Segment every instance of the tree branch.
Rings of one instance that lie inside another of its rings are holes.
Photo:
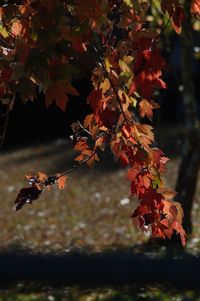
[[[127,125],[129,124],[128,119],[127,119],[122,106],[121,101],[118,95],[115,85],[114,85],[110,76],[106,69],[103,58],[101,57],[99,52],[96,46],[94,44],[93,47],[95,51],[98,55],[98,59],[99,58],[101,62],[100,63],[103,69],[103,70],[107,77],[109,81],[114,93],[116,97],[116,99],[119,105],[120,109],[121,112]]]

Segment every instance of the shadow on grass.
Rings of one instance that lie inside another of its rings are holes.
[[[109,250],[97,253],[93,253],[85,250],[76,251],[70,250],[67,252],[58,254],[46,253],[31,253],[30,250],[22,249],[16,246],[8,250],[2,250],[0,254],[0,277],[1,289],[14,283],[24,281],[47,284],[51,286],[80,286],[86,288],[95,288],[105,286],[110,286],[115,287],[123,285],[154,285],[159,283],[161,285],[170,284],[171,287],[180,288],[198,288],[200,284],[199,272],[200,268],[200,257],[189,254],[180,249],[174,249],[173,254],[158,246],[152,247],[149,243],[131,248],[124,248],[113,250]]]
[[[15,149],[2,153],[5,157],[3,155],[1,164],[7,171],[7,167],[30,165],[31,169],[40,168],[40,166],[43,166],[42,170],[49,174],[60,173],[64,172],[69,169],[74,165],[77,164],[74,160],[76,154],[73,150],[72,145],[65,140],[60,140],[56,141],[43,144],[39,144],[29,147],[21,149]],[[180,146],[183,142],[184,133],[178,128],[166,127],[164,128],[160,128],[156,130],[156,139],[158,142],[157,146],[161,148],[165,152],[168,157],[174,158],[180,155]],[[95,172],[99,173],[103,173],[112,172],[120,169],[121,167],[120,163],[115,161],[111,153],[109,148],[107,148],[104,153],[100,152],[100,162],[95,163]],[[87,168],[86,166],[79,169],[80,173],[85,173]]]
[[[69,144],[61,142],[60,144],[52,143],[54,142],[44,145],[33,145],[32,147],[23,149],[18,149],[7,152],[4,154],[12,154],[16,152],[18,153],[15,157],[9,156],[9,164],[18,166],[24,164],[34,161],[39,161],[40,159],[42,165],[43,160],[48,160],[48,165],[46,171],[49,174],[53,174],[56,172],[63,172],[69,169],[78,164],[74,159],[80,153],[74,152],[72,145],[67,145]],[[100,172],[107,172],[120,169],[121,167],[120,163],[115,161],[113,155],[107,147],[104,153],[100,152],[99,154],[100,162],[96,162],[95,167],[95,171]],[[85,163],[85,165],[78,170],[83,170],[85,174],[86,167],[88,169]],[[6,160],[2,164],[7,164]]]

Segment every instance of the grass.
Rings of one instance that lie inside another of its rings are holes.
[[[123,287],[119,287],[115,289],[109,288],[102,288],[94,290],[89,290],[78,288],[64,288],[64,287],[59,290],[51,289],[47,287],[43,288],[39,293],[34,293],[26,294],[22,292],[13,294],[13,292],[11,291],[4,294],[0,294],[0,301],[12,301],[10,300],[19,301],[200,301],[200,296],[199,291],[183,290],[178,291],[170,287],[156,286],[150,286],[152,285],[138,287],[133,285],[134,286]]]
[[[100,251],[111,248],[133,247],[149,239],[145,235],[133,227],[130,216],[138,202],[130,197],[129,183],[126,178],[126,171],[114,163],[111,156],[107,154],[100,164],[91,170],[86,167],[77,170],[69,175],[69,181],[64,191],[59,191],[55,189],[43,193],[38,200],[31,205],[27,204],[23,209],[17,212],[13,212],[14,201],[19,190],[27,185],[24,179],[24,175],[29,172],[43,171],[49,175],[66,170],[73,165],[73,151],[63,140],[42,144],[2,152],[0,156],[0,189],[1,193],[0,228],[0,249],[28,249],[34,252],[68,252],[74,250],[81,250]],[[38,293],[26,293],[19,287],[19,291],[5,290],[0,293],[0,301],[14,300],[21,301],[40,301],[47,300],[51,301],[64,300],[75,301],[150,300],[178,300],[200,300],[195,292],[175,293],[169,290],[163,293],[161,289],[149,288],[134,288],[133,292],[129,289],[115,290],[109,288],[99,291],[83,291],[76,288],[64,288],[58,291],[44,290],[44,287],[38,289]],[[181,137],[168,129],[163,129],[161,134],[167,137],[167,142],[159,139],[161,147],[165,149],[168,156],[172,153],[172,144],[174,157],[169,161],[166,182],[174,188],[178,169],[180,147],[182,142]],[[200,217],[199,197],[200,189],[199,180],[194,205],[193,213],[194,232],[187,246],[190,251],[200,252]]]
[[[41,251],[45,252],[56,251],[65,251],[74,248],[87,248],[97,251],[107,248],[122,246],[129,246],[142,241],[145,239],[141,233],[134,230],[131,223],[130,216],[135,205],[130,197],[129,184],[125,176],[125,171],[113,165],[112,158],[107,158],[106,165],[98,166],[91,170],[85,167],[70,174],[69,181],[65,190],[61,192],[54,188],[52,191],[43,193],[40,198],[31,205],[26,205],[21,211],[13,212],[14,201],[19,190],[23,187],[27,185],[23,179],[25,174],[31,171],[44,171],[48,174],[53,174],[69,168],[73,163],[72,154],[72,150],[65,145],[59,145],[55,143],[51,143],[47,145],[41,145],[30,147],[1,154],[0,159],[0,179],[1,199],[2,207],[0,213],[0,244],[1,248],[18,246],[29,248],[35,251]]]

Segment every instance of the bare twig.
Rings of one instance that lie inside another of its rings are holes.
[[[92,153],[93,154],[86,159],[84,160],[79,164],[76,164],[70,169],[63,173],[58,176],[57,175],[57,179],[72,172],[73,171],[81,167],[91,159],[97,152],[97,150],[96,150]]]
[[[6,133],[8,127],[8,123],[11,109],[14,96],[8,105],[7,104],[7,108],[6,112],[1,115],[2,118],[5,118],[5,120],[2,126],[1,125],[1,129],[3,129],[2,134],[0,136],[0,148],[1,148],[4,142]]]

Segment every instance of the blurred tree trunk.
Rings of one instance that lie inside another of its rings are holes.
[[[182,29],[181,38],[181,64],[182,82],[184,87],[183,94],[183,100],[185,115],[185,120],[185,140],[182,149],[182,156],[179,171],[176,187],[177,193],[178,191],[177,200],[181,202],[184,212],[184,220],[183,224],[187,232],[191,234],[192,228],[191,213],[198,175],[200,164],[200,138],[199,123],[197,115],[197,106],[195,94],[195,89],[193,81],[193,72],[192,68],[193,62],[193,33],[191,15],[190,10],[191,0],[185,0],[184,6],[185,18]]]

